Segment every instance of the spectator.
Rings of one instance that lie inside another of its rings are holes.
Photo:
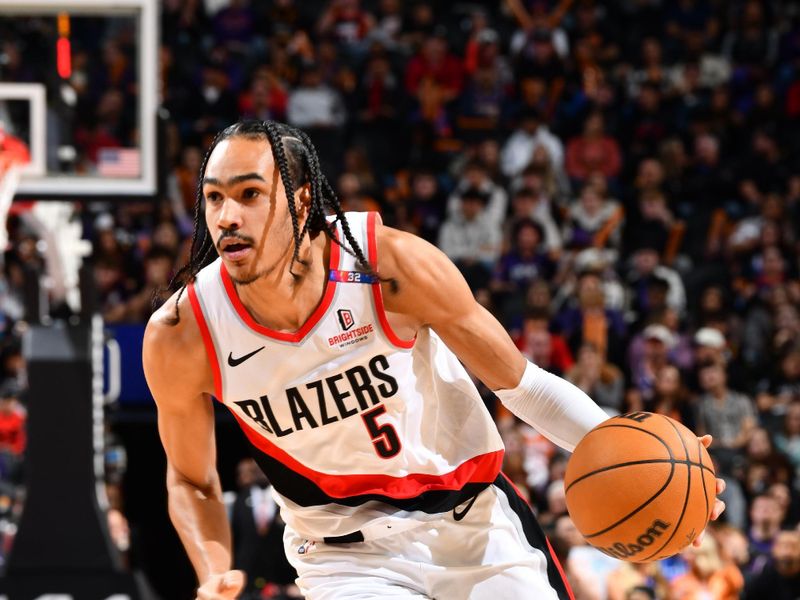
[[[686,306],[686,300],[685,291],[681,277],[676,271],[660,263],[660,257],[657,249],[648,244],[638,249],[633,256],[632,264],[627,276],[627,284],[632,293],[631,302],[631,308],[642,322],[657,309],[667,307],[675,310],[678,315],[682,315]],[[664,291],[663,301],[664,305],[660,307],[656,304],[654,294]]]
[[[455,99],[463,87],[463,66],[459,59],[449,52],[446,38],[443,31],[437,31],[436,35],[431,36],[425,40],[419,53],[410,60],[407,66],[405,74],[405,87],[408,94],[413,97],[417,97],[424,88],[422,84],[426,82],[433,84],[440,94],[444,103],[448,103]]]
[[[752,579],[744,589],[744,600],[759,600],[766,597],[772,600],[792,600],[800,596],[800,532],[793,530],[784,530],[777,533],[771,552],[772,562],[766,566],[763,571]]]
[[[682,552],[689,566],[689,572],[676,578],[670,585],[670,593],[673,597],[688,600],[738,600],[740,593],[744,587],[744,578],[738,568],[732,561],[724,560],[720,554],[718,544],[712,535],[706,535],[698,548],[689,547]]]
[[[565,378],[587,393],[598,405],[610,414],[618,414],[623,411],[624,379],[621,370],[604,360],[598,349],[589,343],[585,343],[578,349],[576,365],[565,374]]]
[[[152,309],[152,300],[156,293],[166,288],[172,273],[175,257],[173,253],[164,248],[154,246],[147,253],[144,260],[144,286],[124,304],[118,305],[109,309],[103,317],[109,322],[129,322],[142,323]]]
[[[618,142],[604,132],[604,120],[601,113],[596,112],[589,115],[584,124],[583,134],[570,140],[566,154],[566,170],[571,179],[579,183],[584,182],[593,172],[598,171],[609,180],[614,180],[620,173],[622,166],[622,155]]]
[[[340,45],[355,47],[366,38],[375,25],[375,20],[373,16],[361,8],[359,0],[335,0],[328,4],[327,10],[322,14],[318,26],[319,33],[323,36],[332,35]]]
[[[239,111],[242,118],[252,119],[285,121],[288,99],[288,93],[283,83],[266,67],[263,71],[259,71],[251,83],[249,90],[239,96]]]
[[[794,468],[796,477],[800,475],[800,401],[796,399],[786,406],[786,409],[782,431],[775,434],[775,444],[777,448],[788,457]]]
[[[565,495],[564,483],[562,479],[551,479],[551,483],[547,488],[546,493],[547,509],[538,515],[538,520],[544,529],[554,525],[558,518],[567,514]]]
[[[589,342],[595,345],[603,356],[616,365],[621,365],[625,325],[621,315],[616,311],[606,309],[602,280],[596,272],[585,272],[579,276],[576,293],[578,305],[566,306],[555,319],[556,327],[567,339],[571,350],[575,353],[583,342]]]
[[[247,45],[251,42],[255,27],[255,16],[249,5],[248,0],[230,0],[229,4],[220,10],[213,18],[213,27],[216,43],[224,45],[228,45],[245,53]]]
[[[732,561],[743,572],[749,561],[749,543],[747,538],[742,532],[741,528],[733,526],[729,524],[715,526],[714,532],[715,536],[720,546],[720,554],[724,561]]]
[[[531,219],[517,221],[514,227],[512,249],[501,257],[497,265],[492,285],[493,292],[501,296],[506,314],[521,313],[525,295],[530,284],[537,278],[551,279],[554,272],[554,266],[544,249],[544,230],[537,222]]]
[[[693,339],[695,347],[694,360],[696,364],[706,364],[711,362],[722,363],[726,362],[726,356],[725,352],[727,345],[726,339],[720,331],[712,327],[704,327],[697,330]]]
[[[528,109],[520,115],[518,126],[508,139],[503,149],[502,156],[502,169],[506,176],[515,177],[523,172],[531,163],[536,148],[540,146],[546,151],[551,167],[556,174],[563,169],[564,161],[564,149],[561,141],[551,133],[543,121],[542,115],[536,109]]]
[[[732,175],[728,167],[720,161],[720,141],[710,133],[696,136],[693,165],[689,168],[685,178],[684,193],[676,205],[676,216],[687,224],[683,247],[686,254],[701,262],[706,258],[717,257],[722,248],[722,227],[724,220],[723,203],[731,197]]]
[[[632,224],[630,228],[626,247],[634,251],[645,246],[657,249],[663,261],[669,263],[674,259],[680,239],[674,239],[682,233],[682,224],[678,223],[667,206],[667,202],[663,192],[656,190],[642,191],[631,217]]]
[[[730,390],[727,386],[727,376],[723,366],[717,363],[700,366],[700,384],[704,394],[699,399],[697,431],[700,435],[711,434],[714,439],[711,451],[720,462],[723,472],[729,472],[734,456],[740,453],[747,443],[755,425],[755,416],[752,400],[743,394]]]
[[[652,590],[657,597],[665,597],[666,584],[658,563],[632,563],[620,562],[615,570],[610,573],[607,580],[607,600],[625,600],[633,589],[645,587]]]
[[[440,229],[445,219],[445,200],[436,177],[432,171],[421,169],[411,175],[411,194],[402,205],[398,206],[398,220],[404,224],[404,228],[416,234],[430,242],[435,243]]]
[[[688,391],[683,385],[680,371],[674,365],[666,364],[656,372],[652,398],[645,405],[646,410],[667,416],[683,424],[691,430],[695,430],[695,412]]]
[[[488,168],[480,160],[472,160],[465,165],[459,181],[447,204],[449,214],[457,214],[460,209],[461,198],[465,190],[479,190],[487,199],[487,203],[483,213],[496,227],[501,227],[506,216],[508,205],[508,196],[505,190],[490,179]]]
[[[587,543],[575,526],[569,515],[563,515],[556,520],[554,530],[554,538],[565,542],[569,549],[567,560],[563,563],[567,570],[572,576],[571,584],[576,583],[572,590],[577,594],[582,592],[581,598],[601,599],[606,597],[606,580],[609,574],[619,565],[619,561],[610,557]]]
[[[644,405],[652,405],[655,399],[655,387],[658,374],[669,365],[669,355],[676,342],[675,338],[671,331],[663,324],[655,323],[646,327],[642,334],[641,350],[636,352],[637,346],[632,343],[629,349],[629,363],[631,388],[634,393],[635,402],[631,408],[635,410],[641,410]]]
[[[750,526],[748,532],[750,562],[748,568],[749,574],[756,575],[762,573],[770,557],[774,543],[780,532],[781,523],[784,516],[777,500],[766,493],[753,498],[750,510]]]
[[[619,204],[602,196],[596,185],[586,184],[582,189],[579,201],[570,206],[566,217],[563,236],[565,247],[574,250],[580,250],[588,247],[603,248],[618,248],[620,241],[620,228],[623,218],[623,212]]]
[[[487,288],[494,262],[499,254],[501,235],[499,227],[486,213],[486,195],[478,188],[469,188],[461,194],[460,211],[446,220],[440,231],[438,244],[441,249],[458,267],[464,275],[473,290]]]
[[[505,238],[512,239],[513,230],[519,222],[532,219],[540,226],[543,232],[543,246],[551,257],[556,257],[561,249],[561,237],[551,211],[550,203],[543,193],[541,186],[541,179],[531,177],[537,187],[524,187],[519,189],[513,194],[511,206],[512,210],[511,215],[507,220]]]
[[[341,96],[337,91],[323,83],[320,70],[317,65],[309,65],[304,70],[298,87],[289,94],[287,109],[287,121],[292,125],[306,129],[328,129],[341,127],[344,123],[346,115]]]
[[[574,363],[572,354],[563,337],[548,330],[549,319],[546,311],[533,309],[526,317],[523,324],[522,334],[517,344],[523,354],[530,360],[539,366],[558,375],[562,375],[570,370]],[[535,290],[535,285],[530,288]]]
[[[26,445],[26,413],[19,401],[20,388],[17,382],[12,379],[6,379],[0,387],[0,480],[9,482],[20,483],[20,470],[22,462],[22,458]]]

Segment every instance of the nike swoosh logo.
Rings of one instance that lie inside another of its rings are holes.
[[[230,352],[227,360],[229,367],[236,367],[250,358],[265,348],[265,346],[263,346],[243,356],[238,358],[234,358]]]
[[[457,511],[458,506],[453,509],[453,517],[455,521],[461,521],[466,515],[469,512],[477,498],[477,495],[474,495],[464,507],[462,511],[458,512]]]

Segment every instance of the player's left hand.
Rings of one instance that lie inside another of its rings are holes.
[[[720,516],[725,509],[725,503],[718,497],[725,489],[725,483],[723,479],[717,477],[716,482],[716,497],[713,509],[712,510],[710,519],[715,520]],[[706,435],[698,438],[701,443],[707,448],[712,444],[712,435]],[[699,547],[705,535],[705,529],[693,540],[692,545],[695,547]]]

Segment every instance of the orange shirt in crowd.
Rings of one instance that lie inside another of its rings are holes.
[[[721,569],[713,573],[707,581],[702,581],[694,573],[689,572],[676,578],[670,586],[670,599],[675,600],[739,600],[740,592],[744,586],[744,579],[739,569],[734,565],[729,563]]]

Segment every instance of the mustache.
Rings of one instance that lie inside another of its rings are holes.
[[[226,239],[234,239],[251,245],[255,245],[255,240],[248,236],[238,233],[234,231],[223,231],[220,235],[216,244],[217,249],[221,251],[221,243]]]

